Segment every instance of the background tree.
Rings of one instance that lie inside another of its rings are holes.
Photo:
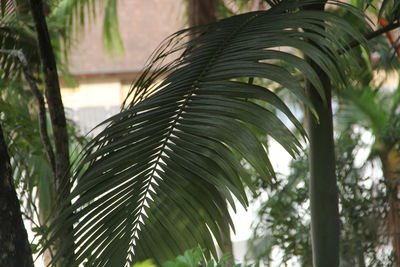
[[[374,128],[370,126],[365,128],[376,129],[371,131],[381,133],[386,132],[385,128],[391,128],[392,143],[388,146],[391,147],[396,143],[396,139],[400,132],[395,123],[391,122],[392,126],[387,126],[388,121],[392,121],[391,117],[397,117],[392,113],[398,108],[397,92],[390,96],[383,96],[386,94],[380,90],[372,89],[369,84],[372,76],[371,68],[368,63],[368,54],[360,49],[356,49],[354,52],[358,53],[358,62],[351,73],[347,74],[352,81],[345,88],[336,90],[339,92],[339,103],[342,103],[338,113],[343,126],[343,117],[346,117],[346,127],[338,127],[339,129],[344,131],[344,134],[353,135],[351,128],[355,125],[371,125],[371,118],[377,124]],[[282,221],[284,217],[274,217],[276,219],[275,224],[279,225],[274,230],[279,232],[290,240],[289,245],[292,247],[290,249],[294,250],[298,247],[296,242],[291,242],[295,239],[290,238],[291,234],[287,234],[291,226],[294,234],[298,240],[305,233],[303,225],[299,226],[295,226],[300,220],[294,215],[290,215],[292,223],[287,222],[285,228],[281,225],[285,225]],[[371,48],[371,55],[375,51],[379,51],[381,58],[386,60],[389,59],[393,60],[393,48],[395,48],[396,44],[392,42],[382,42],[383,38],[378,38],[370,42]],[[382,232],[382,223],[376,226],[374,234],[378,237],[376,241],[375,253],[388,239],[381,238]],[[357,193],[347,194],[347,199],[341,196],[340,203],[344,205],[349,202],[354,201],[355,207],[356,205]],[[287,212],[281,212],[283,216],[287,215],[296,208],[290,202],[291,200],[295,200],[298,195],[289,198],[285,205],[289,206],[290,208],[286,207]],[[354,18],[348,13],[344,13],[340,10],[336,10],[340,15],[350,21]],[[343,242],[342,247],[346,247],[348,252],[353,252],[348,246],[348,240],[342,235]],[[289,191],[288,195],[295,194],[291,188],[294,182],[289,182],[288,187],[284,189]],[[280,206],[273,200],[267,202],[266,206],[270,207],[271,209],[273,205]],[[339,183],[339,187],[345,189],[346,184],[346,180],[341,180]],[[350,216],[349,221],[353,213],[345,210],[342,205],[342,213]],[[308,246],[307,239],[302,239],[307,241],[299,242],[303,249]],[[264,249],[268,252],[271,246],[275,242],[273,238],[269,244],[271,244]],[[396,19],[393,15],[390,20],[392,25],[397,24]],[[260,222],[261,228],[264,229],[270,224]],[[378,193],[381,195],[385,194],[385,190],[380,185],[379,190],[383,191]],[[382,64],[379,62],[373,67],[381,67],[389,64]],[[383,8],[381,11],[375,11],[377,15],[386,13]],[[360,266],[364,266],[363,261],[361,255],[359,262]],[[278,189],[277,196],[272,199],[281,199]],[[389,214],[393,212],[393,215],[389,216],[398,215],[392,207],[392,210]],[[372,36],[376,37],[376,34],[365,34],[369,38]],[[350,229],[356,230],[351,227],[346,229],[345,225],[345,234]],[[386,213],[380,212],[382,218],[387,215]],[[366,251],[370,251],[370,246],[364,247]],[[342,255],[341,254],[342,259],[352,262]],[[268,221],[274,226],[274,219]],[[264,241],[254,241],[253,245]],[[364,7],[362,3],[358,3],[359,7]],[[354,236],[354,240],[362,240],[355,236]],[[370,241],[362,241],[368,244],[372,244]],[[355,255],[359,255],[361,253],[353,251]],[[392,9],[388,14],[395,14]],[[370,255],[366,258],[377,258]],[[338,155],[339,163],[342,155]],[[362,185],[358,185],[361,191],[363,187]],[[295,206],[301,210],[302,210],[302,206]],[[360,243],[357,247],[362,247],[364,245]],[[305,261],[304,264],[306,266],[310,264]],[[342,105],[344,100],[348,104]],[[374,141],[380,143],[379,138]],[[264,240],[269,236],[267,235],[261,240]],[[371,235],[365,232],[366,236],[370,236]],[[294,255],[293,250],[292,252],[288,255]],[[359,68],[360,64],[365,67]],[[358,89],[354,89],[354,86],[359,87]],[[356,199],[351,199],[352,195]],[[257,248],[262,252],[262,248]],[[385,1],[387,5],[390,2]],[[357,231],[352,234],[356,235]],[[284,250],[288,253],[288,249]],[[388,53],[383,53],[384,50]],[[354,180],[354,184],[357,180],[357,179]],[[381,202],[384,199],[380,198]],[[282,242],[284,239],[280,239]],[[356,25],[356,23],[351,24]],[[285,229],[281,231],[280,229]]]
[[[378,54],[379,58],[374,60],[370,66],[368,63],[367,54],[360,51],[359,62],[365,66],[360,72],[353,73],[354,81],[343,90],[338,91],[340,107],[338,112],[340,125],[342,125],[344,130],[348,128],[360,127],[372,133],[375,140],[371,147],[369,161],[379,158],[381,165],[383,176],[387,185],[387,203],[389,207],[387,226],[395,257],[395,265],[400,267],[400,241],[398,233],[400,233],[399,223],[400,219],[398,209],[397,190],[397,170],[400,169],[400,162],[398,159],[400,129],[398,121],[399,95],[399,88],[392,88],[392,93],[380,85],[376,86],[377,82],[373,80],[373,75],[372,71],[382,70],[388,73],[392,71],[398,71],[399,67],[398,60],[398,41],[393,38],[392,32],[388,31],[385,35],[375,39],[370,42],[371,51],[369,55]],[[383,1],[381,9],[372,9],[372,13],[375,13],[376,18],[382,27],[386,27],[388,23],[393,24],[398,22],[400,15],[400,4],[395,1]]]
[[[360,125],[372,133],[375,139],[373,144],[371,144],[371,152],[369,160],[372,160],[378,156],[381,164],[382,172],[387,184],[387,202],[390,208],[387,218],[388,233],[392,240],[392,246],[397,260],[400,257],[400,238],[398,233],[400,233],[400,221],[398,193],[398,172],[400,168],[399,146],[400,142],[400,127],[398,115],[400,104],[400,91],[398,87],[392,94],[379,89],[361,85],[360,88],[349,88],[341,93],[342,98],[349,103],[342,107],[343,114],[342,118],[346,121],[348,127]],[[396,260],[396,266],[400,263]]]

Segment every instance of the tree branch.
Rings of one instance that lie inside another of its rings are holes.
[[[47,130],[47,126],[46,111],[44,99],[40,91],[37,86],[33,76],[29,68],[29,65],[25,56],[22,50],[1,50],[0,48],[0,53],[7,54],[18,58],[22,68],[24,76],[28,83],[32,92],[36,99],[39,109],[38,119],[39,123],[39,131],[41,138],[43,144],[46,152],[47,157],[51,166],[52,171],[55,176],[55,158],[54,153]]]
[[[364,37],[366,40],[370,40],[379,36],[384,33],[386,33],[390,31],[399,27],[400,27],[400,22],[397,22],[389,24],[388,25],[377,30],[369,33],[364,36]],[[342,53],[356,47],[356,46],[360,45],[360,42],[358,41],[354,41],[345,46],[344,52],[343,50]]]

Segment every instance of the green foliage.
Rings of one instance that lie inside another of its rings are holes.
[[[222,267],[226,265],[231,259],[231,255],[224,255],[217,263],[212,259],[207,260],[202,249],[198,247],[194,249],[186,250],[183,255],[178,256],[172,261],[167,261],[162,264],[163,267],[196,267],[200,266],[207,267]],[[241,266],[237,264],[236,266]]]
[[[336,170],[338,179],[340,204],[341,236],[341,262],[350,266],[373,266],[392,266],[390,254],[385,247],[389,240],[380,234],[385,225],[384,219],[387,213],[387,207],[381,204],[386,202],[386,186],[383,178],[370,177],[366,176],[365,167],[356,166],[354,162],[356,155],[365,145],[360,142],[360,134],[344,131],[336,141],[336,154],[337,166]],[[270,192],[270,198],[260,207],[258,222],[255,226],[253,239],[250,243],[248,258],[259,259],[269,262],[273,248],[278,248],[283,251],[282,264],[298,260],[303,267],[312,265],[311,248],[309,202],[308,191],[309,182],[308,161],[306,155],[302,155],[299,159],[291,162],[291,172],[288,178],[283,177],[279,178],[279,186]],[[381,252],[386,250],[386,254]]]
[[[380,17],[382,16],[387,17],[389,21],[393,21],[398,20],[400,19],[400,2],[395,0],[383,0],[379,12],[378,16]]]
[[[7,143],[9,146],[9,152],[15,185],[19,196],[21,200],[21,208],[24,218],[30,222],[33,227],[35,238],[32,244],[33,253],[37,253],[45,243],[43,236],[46,230],[46,224],[54,211],[54,195],[53,174],[45,152],[38,128],[38,111],[36,100],[29,89],[28,91],[21,80],[13,81],[2,80],[0,84],[0,118]],[[68,130],[70,138],[71,150],[72,152],[87,143],[87,139],[81,136],[74,125],[73,122],[69,121]],[[50,126],[48,130],[51,134]],[[74,157],[73,152],[70,157]]]
[[[105,0],[101,1],[85,0],[61,0],[53,10],[50,19],[64,26],[64,40],[68,47],[70,41],[72,40],[71,35],[75,34],[80,32],[82,27],[92,21],[100,15],[103,15],[103,36],[104,46],[108,52],[119,53],[123,53],[124,49],[122,40],[119,29],[118,22],[117,0]]]
[[[185,251],[183,255],[177,256],[175,260],[173,261],[168,261],[163,264],[164,267],[196,267],[200,264],[204,266],[211,266],[204,259],[202,250],[199,247],[195,249]],[[211,260],[213,263],[214,265],[214,261]]]
[[[371,131],[375,138],[375,144],[373,145],[372,156],[379,150],[388,149],[400,144],[400,125],[399,120],[400,96],[400,89],[399,85],[392,93],[380,87],[376,87],[360,84],[353,87],[349,87],[345,90],[338,92],[342,102],[338,114],[338,119],[341,126],[346,129],[357,125]]]
[[[39,62],[37,51],[36,41],[34,33],[30,26],[32,26],[30,17],[26,13],[21,11],[18,17],[14,11],[13,5],[14,7],[13,1],[9,0],[5,0],[6,4],[9,8],[5,9],[3,13],[0,14],[0,69],[4,71],[0,75],[1,80],[15,79],[20,76],[21,70],[19,63],[16,57],[10,54],[10,50],[20,50],[24,51],[26,57],[29,62]],[[32,71],[37,69],[37,65],[31,64]]]
[[[53,225],[56,235],[74,224],[74,240],[66,240],[54,261],[66,250],[76,249],[76,266],[84,262],[91,266],[120,266],[154,256],[157,263],[173,257],[187,248],[200,244],[207,248],[205,254],[215,253],[213,235],[221,244],[221,235],[230,231],[223,223],[228,214],[226,200],[233,206],[235,197],[246,206],[245,186],[251,186],[251,181],[240,161],[243,157],[268,184],[275,175],[265,151],[264,135],[272,136],[293,156],[300,152],[300,142],[273,111],[271,106],[281,111],[304,137],[304,130],[282,100],[272,91],[262,87],[266,79],[288,89],[297,100],[312,109],[301,85],[300,75],[304,75],[319,91],[324,99],[321,82],[311,66],[298,55],[275,50],[279,46],[289,47],[294,51],[301,51],[327,73],[334,84],[342,84],[345,70],[338,61],[344,44],[355,38],[361,43],[360,33],[333,14],[305,11],[288,13],[284,10],[299,10],[295,7],[285,3],[265,12],[256,12],[233,17],[208,26],[196,28],[198,38],[185,43],[190,32],[185,30],[174,35],[163,44],[132,90],[133,102],[127,104],[122,112],[106,121],[106,129],[87,145],[78,162],[73,179],[76,186],[70,197],[75,202]],[[282,191],[276,199],[272,198],[267,206],[272,217],[280,219],[266,226],[277,230],[262,242],[266,254],[278,241],[286,252],[284,262],[293,256],[300,256],[305,265],[310,265],[309,237],[302,219],[306,213],[296,215],[297,209],[303,209],[307,199],[307,183],[299,178],[306,176],[303,161],[298,167],[302,175],[291,176],[287,184],[281,183],[276,186]],[[354,264],[349,256],[364,253],[363,257],[374,259],[377,238],[374,231],[359,230],[358,215],[371,216],[375,199],[365,198],[359,179],[360,175],[349,162],[350,158],[344,157],[339,174],[343,181],[341,202],[345,228],[356,233],[344,237],[343,258]],[[31,129],[12,129],[10,139],[22,153],[29,166],[15,166],[19,177],[28,177],[26,173],[40,177],[39,182],[25,181],[32,193],[36,187],[48,197],[51,193],[44,155],[38,147],[38,133],[26,107],[20,111],[3,100],[0,116],[10,121],[27,118],[23,125]],[[54,11],[49,19],[66,38],[74,29],[87,21],[86,12],[95,15],[97,2],[89,0],[54,1]],[[8,2],[1,1],[0,44],[2,48],[13,49],[28,45],[25,52],[33,52],[29,60],[35,61],[36,52],[34,37],[29,30],[32,22],[28,19],[22,23],[5,17]],[[122,44],[117,29],[116,0],[107,0],[103,32],[108,42],[116,47]],[[200,262],[208,266],[220,266],[212,261],[205,262],[194,249],[177,258],[170,266],[194,266]],[[15,59],[1,54],[2,78],[14,73]],[[394,9],[392,20],[398,18],[399,5],[394,1],[384,0],[380,14]],[[384,137],[397,139],[398,119],[396,124],[388,125]],[[163,65],[162,61],[175,54],[177,59]],[[339,152],[351,156],[354,145],[349,148]],[[371,115],[377,123],[385,122],[382,116]],[[291,65],[291,72],[281,66],[282,61]],[[354,26],[359,17],[353,16],[351,22]],[[255,78],[254,85],[243,81]],[[361,104],[369,103],[362,94]],[[274,5],[281,1],[265,1]],[[73,211],[73,217],[64,218]],[[219,11],[226,15],[227,9]],[[146,266],[153,264],[145,261]]]
[[[25,213],[28,217],[33,218],[37,216],[35,208],[36,199],[40,199],[39,203],[40,211],[43,212],[41,219],[45,219],[51,211],[51,181],[51,169],[49,165],[41,143],[39,131],[38,131],[35,104],[33,97],[30,91],[24,90],[22,82],[4,82],[0,92],[0,114],[2,121],[2,125],[9,147],[12,167],[16,186],[20,190],[19,194],[23,195],[27,202],[24,206],[26,208]],[[40,190],[34,190],[34,188],[40,188]]]
[[[167,261],[161,264],[162,267],[200,267],[198,266],[207,267],[221,267],[229,265],[229,266],[240,267],[240,264],[234,264],[230,263],[231,259],[231,255],[223,255],[217,262],[213,259],[207,259],[205,255],[204,250],[199,247],[187,250],[183,254],[178,256],[173,260]],[[149,259],[142,262],[136,263],[131,266],[133,267],[156,267],[156,266],[151,259]],[[245,265],[249,267],[252,265]]]
[[[157,265],[155,265],[151,259],[149,259],[142,262],[139,262],[132,265],[132,267],[157,267]]]

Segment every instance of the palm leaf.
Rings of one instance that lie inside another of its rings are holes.
[[[238,15],[215,23],[178,32],[166,40],[155,54],[133,87],[124,108],[120,113],[105,121],[106,128],[90,142],[82,153],[82,157],[74,171],[73,179],[75,186],[70,196],[73,203],[55,222],[51,230],[55,234],[53,240],[70,225],[74,225],[74,240],[63,240],[63,246],[55,260],[65,251],[75,247],[76,257],[73,267],[85,262],[91,266],[122,266],[151,257],[158,262],[171,258],[188,248],[200,245],[214,253],[213,237],[221,244],[221,235],[229,230],[224,224],[224,218],[229,218],[226,200],[233,206],[235,197],[243,205],[247,204],[245,185],[251,186],[249,177],[241,163],[242,158],[251,164],[261,177],[269,181],[275,175],[262,141],[257,138],[256,130],[272,136],[293,156],[299,152],[300,143],[284,123],[261,103],[269,104],[282,112],[304,134],[302,127],[284,103],[270,90],[259,85],[242,82],[243,78],[256,77],[271,80],[287,88],[302,102],[311,106],[298,79],[279,65],[281,61],[289,63],[300,72],[323,94],[321,82],[309,63],[292,53],[277,50],[278,46],[291,47],[290,51],[301,51],[327,72],[332,81],[342,81],[341,71],[336,62],[341,48],[340,37],[349,29],[351,36],[358,36],[346,23],[332,14],[313,11],[302,11],[295,13],[285,13],[286,9],[296,10],[296,6],[280,5],[269,10]],[[189,42],[191,34],[198,37]]]
[[[69,36],[75,32],[79,32],[79,28],[85,25],[92,20],[93,20],[98,16],[99,10],[104,10],[103,27],[104,46],[109,51],[124,52],[123,44],[118,25],[117,6],[117,0],[105,0],[101,1],[87,0],[62,0],[53,11],[50,17],[51,20],[56,20],[61,25],[65,26],[65,30],[64,34],[66,35],[64,39],[67,45],[69,45]]]
[[[379,18],[383,16],[385,14],[387,18],[391,21],[399,20],[400,18],[400,2],[395,0],[383,0],[381,5],[379,9],[378,16]]]
[[[17,76],[20,72],[19,63],[16,56],[12,55],[11,51],[22,50],[28,62],[39,62],[37,51],[35,35],[33,31],[29,27],[30,18],[23,14],[16,15],[14,3],[13,1],[4,1],[4,8],[3,12],[0,12],[0,70],[4,71],[0,75],[1,79],[6,79]]]
[[[10,0],[2,0],[0,4],[0,16],[1,18],[5,16],[7,14],[11,13],[14,8],[14,2]]]
[[[338,117],[340,124],[347,128],[353,125],[359,124],[363,127],[370,128],[373,132],[375,136],[380,136],[388,123],[389,115],[389,110],[385,110],[390,108],[390,101],[385,101],[382,92],[372,87],[364,86],[365,87],[357,88],[349,87],[344,90],[339,91],[339,95],[344,102],[338,113]]]

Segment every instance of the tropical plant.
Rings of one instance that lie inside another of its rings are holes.
[[[395,104],[397,101],[396,93],[390,97],[384,97],[385,94],[376,90],[371,94],[370,89],[359,89],[355,91],[350,86],[343,90],[339,90],[339,103],[343,103],[341,99],[347,99],[347,105],[343,105],[344,109],[339,109],[338,114],[342,117],[346,116],[351,118],[351,121],[347,120],[347,124],[344,128],[345,133],[351,131],[347,126],[360,124],[365,126],[365,124],[369,125],[371,120],[366,117],[370,116],[375,117],[376,124],[377,123],[387,124],[388,120],[394,116],[388,109],[396,109],[397,104]],[[307,231],[304,225],[298,223],[301,216],[301,212],[305,207],[297,206],[300,211],[293,213],[294,209],[294,204],[290,201],[295,201],[301,194],[301,199],[308,199],[304,194],[296,193],[295,188],[297,184],[290,180],[289,180],[288,184],[282,189],[287,197],[287,201],[281,201],[284,203],[276,203],[275,199],[282,199],[279,197],[275,197],[266,203],[280,207],[278,206],[287,205],[279,212],[275,212],[275,216],[269,220],[273,227],[276,223],[275,234],[277,232],[282,233],[280,246],[283,247],[285,243],[284,241],[297,239],[297,242],[290,242],[286,243],[291,247],[284,248],[285,252],[284,260],[287,260],[291,255],[295,255],[296,250],[302,251],[304,252],[304,248],[310,249],[308,239]],[[348,77],[353,80],[349,84],[358,86],[363,83],[363,87],[368,87],[372,77],[371,66],[364,59],[368,58],[368,54],[360,49],[354,51],[359,54],[358,64],[364,66],[358,70],[357,66],[352,68],[352,72],[348,74]],[[397,61],[393,54],[393,47],[396,53],[396,45],[390,37],[390,31],[387,34],[390,42],[382,42],[386,38],[377,38],[370,43],[370,54],[379,52],[380,56],[384,59],[391,58],[391,62]],[[351,253],[352,250],[347,247],[346,251],[353,255],[361,255],[358,261],[361,266],[364,261],[363,252],[369,260],[373,260],[370,263],[374,265],[379,263],[373,261],[376,257],[377,253],[374,249],[385,244],[381,238],[377,238],[375,244],[366,242],[367,246],[365,250],[361,250],[361,254],[358,252]],[[277,241],[272,236],[272,234],[266,235],[261,234],[262,230],[258,229],[258,234],[264,237],[260,240],[256,240],[252,248],[260,254],[266,255]],[[343,203],[351,202],[357,200],[350,197],[358,195],[354,193],[355,194],[349,194],[347,199],[342,197],[341,195],[340,202]],[[351,22],[353,18],[341,10],[335,10],[335,13],[339,14]],[[394,126],[389,126],[392,130],[392,139],[399,137],[399,130]],[[346,181],[341,181],[341,177],[339,174],[339,185],[340,191],[346,188]],[[342,235],[342,247],[351,244],[346,238],[346,237]],[[341,260],[344,262],[351,262],[348,256],[341,254]],[[304,266],[310,265],[309,257],[304,257],[303,253]],[[271,233],[271,229],[266,230],[266,225],[260,222],[260,227],[268,233]],[[380,235],[382,231],[381,227],[374,232],[372,234]],[[385,12],[381,9],[379,15],[385,13],[389,14],[396,13],[396,11]],[[364,95],[374,95],[375,100],[369,100]],[[360,1],[352,1],[360,7],[365,7]],[[383,65],[379,61],[377,65],[375,61],[374,67],[382,68]],[[388,15],[390,21],[397,23],[395,17],[391,17]],[[381,132],[384,131],[381,127],[373,127]],[[342,233],[347,233],[347,229],[353,229],[351,224],[350,228],[344,229]],[[386,65],[392,68],[397,64],[386,64]],[[368,237],[370,237],[372,233],[370,232],[364,234]],[[386,98],[387,100],[382,102],[379,98]],[[354,237],[354,240],[363,240],[358,237]],[[352,212],[346,214],[350,216],[349,221],[352,216]],[[360,113],[366,113],[362,116],[356,115]],[[381,53],[384,51],[390,51],[390,53]],[[360,103],[352,103],[351,99],[355,101]],[[385,190],[383,192],[379,192],[380,195],[384,194]],[[377,111],[378,107],[380,107],[381,111]],[[390,225],[396,225],[393,221]],[[353,96],[349,99],[347,95]],[[380,200],[384,203],[382,196]],[[378,11],[374,11],[378,16]],[[344,112],[347,108],[349,112]],[[355,231],[354,235],[356,235],[358,231]],[[388,1],[385,3],[391,5]],[[353,22],[351,23],[354,25],[357,23]],[[278,193],[276,194],[280,196],[282,194]],[[311,253],[306,253],[307,255],[311,255]],[[282,214],[282,218],[278,217]],[[285,224],[281,222],[285,220]],[[382,185],[379,189],[382,190]],[[264,243],[264,246],[259,245]],[[365,36],[372,36],[368,34]],[[343,209],[342,213],[346,211]],[[382,103],[384,108],[382,108]],[[294,193],[295,195],[291,197]],[[266,239],[271,238],[271,240]]]
[[[212,259],[206,259],[204,255],[203,251],[199,246],[198,248],[187,250],[181,255],[177,256],[174,260],[167,261],[162,264],[163,267],[195,267],[199,266],[210,267],[221,267],[226,266],[227,263],[231,263],[229,264],[232,265],[230,258],[232,256],[227,254],[223,256],[216,262]],[[237,264],[236,267],[241,265]]]
[[[365,149],[369,144],[362,142],[361,133],[348,129],[338,134],[340,135],[335,141],[338,184],[339,193],[341,232],[340,260],[342,266],[392,266],[393,262],[390,251],[387,247],[388,239],[383,230],[383,220],[387,215],[387,207],[381,203],[386,203],[386,186],[383,177],[377,176],[370,176],[369,164],[358,165],[355,160],[360,157]],[[267,264],[273,262],[283,265],[292,263],[297,261],[301,266],[312,266],[312,256],[310,232],[309,190],[309,170],[307,164],[307,155],[303,154],[300,158],[291,162],[290,167],[290,173],[288,177],[281,175],[276,188],[265,188],[270,196],[268,200],[261,204],[247,256],[249,261],[263,261]],[[277,259],[273,256],[277,249],[282,252],[282,257]]]
[[[11,123],[6,127],[10,134],[10,140],[15,145],[21,145],[21,147],[12,150],[11,161],[15,168],[16,180],[24,182],[16,184],[21,188],[20,192],[25,194],[27,202],[26,209],[28,218],[36,217],[36,229],[39,229],[50,221],[59,210],[59,203],[64,201],[63,194],[68,193],[68,178],[67,174],[69,167],[69,138],[66,120],[62,104],[55,58],[52,45],[50,41],[45,18],[43,13],[45,9],[41,1],[2,1],[0,21],[0,58],[2,83],[1,102],[1,113],[4,120]],[[25,129],[9,127],[16,124],[14,119],[18,114],[23,115],[21,123],[29,127]],[[46,105],[39,81],[42,73],[46,86]],[[23,85],[20,81],[23,76],[31,92],[24,92]],[[50,115],[51,135],[47,125],[47,109]],[[38,128],[32,124],[34,120],[30,114],[37,116]],[[29,137],[33,133],[40,133],[40,139]],[[30,156],[21,156],[20,152],[27,149]],[[36,101],[36,105],[31,105],[32,98]],[[20,111],[17,107],[22,104],[23,108]],[[35,208],[38,202],[40,209]],[[43,72],[39,71],[42,64]],[[49,7],[47,1],[45,7]],[[33,211],[38,214],[32,215]],[[33,177],[38,179],[28,179]],[[40,232],[45,230],[36,230]]]
[[[359,43],[363,37],[342,19],[327,12],[300,9],[298,4],[283,3],[268,10],[238,15],[212,24],[178,32],[163,43],[131,90],[131,103],[125,103],[123,111],[104,122],[106,129],[93,139],[82,153],[82,158],[74,172],[73,181],[76,185],[69,198],[74,201],[64,214],[56,220],[51,231],[55,233],[52,239],[61,235],[65,227],[74,226],[74,239],[63,242],[64,247],[60,252],[76,248],[74,267],[84,262],[90,265],[121,266],[152,257],[158,262],[171,258],[185,249],[199,244],[214,253],[212,234],[221,245],[221,233],[229,230],[223,223],[223,218],[229,217],[225,199],[234,207],[233,196],[246,206],[247,200],[244,190],[244,184],[251,185],[251,181],[238,158],[243,158],[265,179],[272,179],[275,175],[265,150],[256,133],[260,131],[273,137],[293,156],[299,152],[299,141],[269,109],[257,104],[253,100],[261,101],[277,108],[305,135],[301,125],[282,101],[271,91],[257,84],[244,82],[237,79],[257,77],[271,80],[284,86],[316,114],[312,104],[296,78],[280,66],[278,62],[288,62],[301,72],[318,93],[321,100],[326,100],[326,93],[322,83],[313,67],[319,66],[333,83],[339,84],[343,81],[338,61],[347,41],[355,37]],[[312,64],[291,53],[300,50],[311,60]],[[274,50],[278,46],[292,47],[289,52]],[[192,34],[198,38],[184,42]],[[176,59],[168,61],[174,54]]]
[[[199,243],[213,251],[212,233],[221,244],[221,233],[230,230],[221,221],[228,216],[226,200],[233,206],[233,195],[243,204],[247,203],[243,187],[251,182],[238,159],[244,158],[265,178],[275,177],[264,148],[257,138],[256,132],[261,131],[270,135],[279,142],[293,155],[299,151],[299,142],[276,116],[252,100],[268,103],[283,112],[304,135],[302,128],[286,106],[275,94],[256,83],[245,83],[240,79],[257,77],[271,80],[286,87],[320,117],[321,122],[329,121],[330,114],[323,115],[329,101],[330,90],[326,82],[340,83],[342,78],[338,60],[350,37],[356,37],[355,44],[361,42],[360,34],[339,18],[331,14],[312,10],[298,10],[304,6],[284,3],[266,11],[240,15],[212,24],[178,32],[165,42],[132,89],[133,101],[127,104],[122,112],[105,122],[108,127],[90,143],[82,154],[82,159],[74,171],[72,181],[76,186],[66,202],[73,200],[72,207],[65,203],[65,212],[55,221],[50,233],[54,233],[53,242],[74,225],[73,238],[66,238],[54,262],[71,252],[76,251],[74,266],[86,261],[88,265],[104,264],[110,266],[124,265],[151,256],[159,262]],[[48,52],[52,50],[39,1],[31,1],[35,18],[45,73],[55,78],[55,59]],[[287,61],[303,74],[317,95],[316,111],[295,77],[278,65],[279,61]],[[275,50],[280,45],[304,52],[311,63],[291,53]],[[328,127],[325,131],[311,136],[311,140],[333,130]],[[194,34],[199,37],[184,43],[189,34]],[[171,54],[178,54],[176,61],[168,61]],[[84,5],[91,1],[72,1]],[[318,252],[319,258],[323,259],[325,254]],[[335,179],[330,179],[331,185],[335,186]]]
[[[1,70],[0,75],[1,79],[0,106],[0,114],[1,124],[7,128],[11,125],[3,125],[13,120],[13,128],[14,132],[8,131],[3,135],[3,129],[0,129],[1,145],[1,182],[0,195],[2,196],[0,201],[3,208],[0,215],[2,223],[0,237],[2,245],[0,265],[9,266],[33,266],[32,256],[31,251],[22,219],[20,207],[20,203],[16,195],[14,185],[18,185],[21,177],[17,177],[18,171],[14,172],[11,166],[15,167],[15,159],[13,154],[9,159],[6,145],[9,140],[20,138],[14,135],[17,129],[13,116],[24,113],[25,109],[19,110],[11,107],[12,101],[7,101],[7,95],[10,95],[10,91],[6,92],[8,88],[20,83],[17,82],[9,83],[4,80],[19,78],[22,70],[29,81],[30,73],[24,66],[18,69],[20,57],[17,56],[16,49],[29,48],[28,51],[36,48],[32,43],[33,38],[30,33],[29,29],[24,29],[25,16],[21,13],[21,20],[17,22],[16,18],[12,14],[15,10],[12,1],[1,1],[0,24],[0,62]],[[27,122],[26,117],[21,116],[20,126],[26,126]],[[31,188],[32,184],[27,183],[20,191],[25,192]],[[30,166],[30,170],[35,170],[37,166]],[[19,93],[17,95],[13,100],[18,101]],[[11,152],[14,152],[12,147],[13,143],[11,143]],[[36,155],[31,155],[33,159]],[[29,57],[30,60],[35,57]]]
[[[37,119],[38,112],[34,97],[31,91],[24,89],[24,81],[18,81],[8,82],[3,80],[0,84],[0,110],[1,118],[5,140],[8,145],[11,167],[15,185],[21,204],[21,209],[24,219],[29,221],[33,227],[31,230],[36,234],[31,244],[33,253],[37,253],[35,247],[41,247],[37,244],[43,243],[42,234],[45,232],[46,224],[51,217],[54,207],[53,173],[44,149],[40,134],[38,118]],[[74,157],[72,151],[86,142],[86,138],[80,136],[73,122],[68,121],[68,132],[70,137],[71,151],[71,157]],[[52,138],[51,132],[49,138]]]
[[[324,72],[320,69],[316,67],[318,74],[321,78],[325,87],[325,92],[327,96],[327,105],[325,105],[312,86],[307,86],[308,95],[311,101],[314,105],[319,116],[319,122],[312,118],[306,112],[306,123],[310,140],[310,151],[309,155],[310,165],[310,196],[311,224],[313,256],[313,264],[316,266],[324,266],[328,265],[337,266],[339,263],[339,231],[338,208],[337,185],[335,174],[335,160],[333,134],[331,98],[332,88],[335,88]],[[384,0],[379,10],[378,14],[378,18],[385,13],[390,18],[389,22],[381,29],[374,32],[365,34],[366,38],[370,39],[399,26],[399,14],[400,6],[394,1]],[[324,5],[325,1],[321,1],[311,6],[314,9],[324,9]],[[372,3],[364,1],[363,6],[368,6]],[[337,255],[334,262],[331,258],[332,254]],[[353,21],[352,25],[360,25]],[[392,9],[386,9],[389,5]],[[350,47],[354,47],[351,43]]]
[[[369,131],[373,134],[375,140],[371,146],[369,161],[378,158],[381,164],[382,172],[387,184],[387,202],[390,207],[388,217],[388,234],[391,236],[392,244],[396,258],[396,266],[400,265],[400,238],[397,233],[400,231],[400,216],[398,212],[398,185],[400,165],[400,155],[399,151],[400,139],[399,106],[400,108],[400,91],[399,87],[391,93],[386,92],[379,87],[375,88],[367,85],[360,85],[360,88],[348,88],[340,94],[343,100],[347,104],[342,106],[342,122],[348,127],[360,126]]]
[[[400,129],[397,117],[399,112],[400,102],[400,93],[399,86],[391,92],[373,80],[373,70],[383,70],[388,73],[399,70],[399,56],[398,43],[399,39],[395,40],[391,32],[387,32],[385,37],[377,38],[370,42],[371,52],[378,56],[369,66],[368,62],[363,63],[366,68],[359,73],[351,75],[355,77],[353,83],[344,90],[338,90],[340,107],[338,112],[339,118],[339,125],[347,132],[349,128],[360,127],[372,133],[375,139],[371,147],[371,152],[368,161],[374,161],[377,157],[381,164],[382,171],[387,187],[387,205],[389,206],[387,219],[387,233],[391,240],[395,261],[395,266],[400,266],[400,239],[398,234],[400,230],[399,226],[400,218],[398,213],[397,188],[397,181],[398,177],[397,172],[400,168],[400,162],[399,158]],[[383,1],[381,10],[373,10],[379,23],[383,26],[387,25],[388,21],[398,21],[400,16],[400,6],[398,2],[394,1]],[[360,55],[360,62],[366,61],[364,52],[364,56]]]
[[[112,52],[123,53],[124,49],[123,44],[118,25],[118,15],[117,6],[118,0],[103,0],[99,1],[85,0],[56,0],[48,20],[52,22],[63,26],[58,33],[62,36],[64,43],[68,47],[74,39],[78,36],[82,29],[84,27],[92,21],[103,12],[103,38],[104,46],[108,52]]]
[[[223,256],[217,261],[213,259],[207,259],[204,254],[204,250],[199,247],[187,250],[183,254],[176,257],[175,259],[167,261],[162,264],[163,267],[196,267],[200,266],[209,267],[216,267],[231,266],[240,267],[240,264],[232,264],[231,255],[227,254]],[[149,259],[142,262],[135,263],[132,267],[155,267],[158,266],[154,264],[152,259]],[[251,265],[247,265],[248,267]]]

